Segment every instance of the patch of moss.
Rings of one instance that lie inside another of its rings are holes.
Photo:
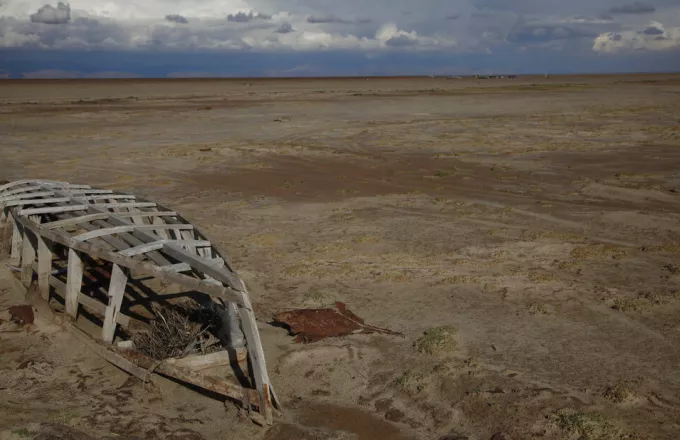
[[[457,342],[455,338],[458,330],[452,326],[442,326],[425,331],[423,336],[414,342],[414,346],[419,353],[423,353],[431,355],[438,355],[455,351],[457,348]]]

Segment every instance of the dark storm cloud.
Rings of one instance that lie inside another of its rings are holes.
[[[35,13],[30,16],[31,21],[35,23],[56,24],[64,24],[69,22],[71,18],[71,12],[70,5],[60,2],[58,2],[57,7],[47,4],[41,8]]]
[[[290,33],[295,31],[294,30],[293,26],[289,23],[284,23],[280,26],[273,32],[277,33],[284,34]]]
[[[664,30],[657,27],[651,26],[652,27],[648,27],[642,32],[646,35],[660,35],[664,34]]]
[[[255,14],[251,11],[249,13],[241,12],[234,14],[228,14],[227,19],[229,21],[236,22],[245,23],[260,19],[264,20],[268,20],[272,18],[271,15],[263,14],[259,13]]]
[[[633,2],[619,6],[614,7],[609,10],[610,13],[617,14],[643,14],[655,12],[656,8],[650,4],[638,1]]]
[[[185,17],[181,15],[177,14],[169,14],[165,16],[165,19],[170,22],[173,22],[181,24],[187,24],[189,20]]]
[[[451,14],[446,17],[448,21],[449,20],[456,20],[460,18],[460,14]]]

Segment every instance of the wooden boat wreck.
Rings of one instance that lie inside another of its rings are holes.
[[[10,266],[14,267],[22,287],[36,286],[43,300],[61,303],[75,335],[108,361],[145,381],[154,373],[168,376],[213,392],[239,402],[255,422],[269,425],[281,407],[268,375],[264,353],[252,306],[246,286],[215,246],[193,225],[176,212],[136,196],[88,186],[48,180],[20,180],[0,186],[1,223],[11,232],[11,249]],[[175,304],[189,298],[219,316],[217,334],[220,344],[216,352],[157,360],[138,351],[126,343],[135,328],[143,328],[154,320],[152,304]]]

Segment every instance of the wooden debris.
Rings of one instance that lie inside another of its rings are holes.
[[[152,370],[241,401],[249,409],[258,408],[259,412],[250,412],[251,419],[260,424],[272,424],[273,409],[282,409],[268,375],[264,353],[248,292],[243,282],[220,253],[201,232],[177,213],[157,204],[132,195],[65,182],[44,180],[21,180],[0,184],[0,224],[13,229],[2,236],[11,252],[11,264],[21,275],[15,280],[24,292],[29,284],[36,282],[43,300],[49,301],[55,295],[60,297],[68,317],[75,323],[96,316],[103,317],[101,333],[92,335],[77,331],[76,336],[107,360],[145,381]],[[118,325],[122,326],[128,334],[134,333],[132,327],[147,326],[148,315],[137,315],[131,307],[154,304],[172,297],[171,302],[182,296],[198,297],[217,307],[219,332],[204,325],[188,326],[173,333],[164,314],[154,322],[166,325],[151,339],[158,343],[153,351],[136,339],[135,348],[117,349]],[[236,363],[254,388],[244,388],[214,377],[201,375],[195,371],[216,367],[228,368]],[[25,316],[17,314],[17,322],[32,323],[32,310],[29,305]],[[152,287],[143,282],[158,279]],[[185,330],[185,339],[177,338]],[[212,333],[221,333],[219,339]]]

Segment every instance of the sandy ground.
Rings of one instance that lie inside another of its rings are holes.
[[[680,76],[606,76],[491,80],[399,79],[295,80],[0,82],[0,179],[51,178],[128,191],[154,199],[184,214],[220,247],[250,286],[273,382],[288,410],[270,431],[252,425],[232,406],[164,380],[148,389],[77,345],[68,334],[35,329],[15,331],[5,323],[0,336],[0,438],[33,437],[69,427],[97,437],[269,439],[489,439],[499,431],[514,439],[677,439],[680,425]],[[325,306],[339,300],[371,324],[401,332],[406,336],[362,335],[297,346],[283,329],[267,324],[274,313],[292,308]],[[0,297],[2,310],[18,301],[5,289]]]

